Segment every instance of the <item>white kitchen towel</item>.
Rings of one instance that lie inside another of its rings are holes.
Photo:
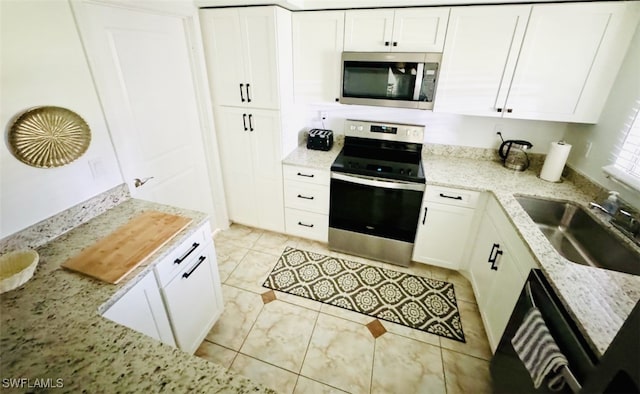
[[[524,364],[530,375],[536,389],[540,387],[546,377],[549,376],[548,387],[554,391],[561,390],[565,382],[561,373],[563,368],[568,367],[568,362],[566,358],[562,353],[550,333],[538,308],[533,307],[529,310],[511,341],[517,354]]]

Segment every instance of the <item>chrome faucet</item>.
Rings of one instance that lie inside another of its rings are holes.
[[[640,213],[623,200],[617,197],[617,204],[613,207],[615,210],[611,209],[607,209],[606,204],[601,204],[594,202],[589,203],[589,208],[595,208],[603,212],[610,217],[610,223],[619,230],[627,237],[634,241],[636,244],[640,245]]]

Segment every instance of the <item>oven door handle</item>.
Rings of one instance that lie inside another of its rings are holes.
[[[425,184],[409,182],[401,182],[384,180],[380,178],[366,177],[355,175],[346,175],[346,174],[331,172],[331,178],[333,179],[369,186],[390,189],[404,190],[421,191],[425,191]]]

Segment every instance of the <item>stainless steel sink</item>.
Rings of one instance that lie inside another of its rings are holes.
[[[526,196],[516,196],[516,199],[541,230],[553,246],[562,256],[576,263],[628,273],[640,276],[640,255],[615,235],[600,222],[589,214],[583,206],[567,201],[562,201]]]

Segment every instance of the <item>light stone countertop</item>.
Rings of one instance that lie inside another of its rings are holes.
[[[162,392],[272,392],[239,375],[227,372],[225,368],[166,345],[133,330],[103,318],[99,313],[131,287],[163,257],[207,220],[205,214],[132,199],[128,199],[87,222],[37,248],[40,258],[34,277],[24,285],[0,296],[0,369],[3,391],[33,391],[38,379],[50,379],[55,386],[60,378],[63,385],[61,392]],[[63,262],[146,210],[157,210],[192,218],[193,222],[123,280],[123,284],[111,285],[59,267]],[[4,379],[30,379],[31,388],[6,389]]]
[[[343,147],[344,137],[338,136],[332,147],[329,151],[312,150],[308,149],[304,146],[301,146],[293,151],[283,160],[283,164],[305,167],[329,170],[333,162]]]
[[[457,157],[449,152],[434,154],[433,146],[424,146],[423,151],[423,164],[427,185],[436,185],[490,192],[494,195],[516,229],[537,260],[545,274],[595,352],[602,356],[635,305],[640,299],[640,276],[580,265],[567,260],[556,251],[514,197],[515,194],[521,194],[573,201],[585,206],[594,198],[568,180],[555,184],[538,178],[538,170],[530,169],[523,172],[516,172],[505,168],[498,162],[487,159],[492,155],[473,149],[462,153],[457,149],[458,156],[473,156],[473,158]],[[330,152],[310,151],[300,146],[286,158],[282,163],[329,170],[332,162],[340,151],[335,147]],[[625,239],[630,246],[640,252],[640,248]],[[614,233],[620,233],[607,223]],[[597,217],[603,218],[597,212],[592,213]]]

